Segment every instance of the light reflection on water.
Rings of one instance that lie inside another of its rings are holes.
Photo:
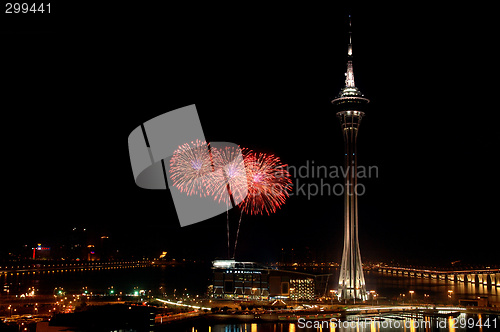
[[[185,329],[185,331],[200,332],[267,332],[296,332],[300,331],[321,332],[357,332],[402,331],[407,332],[430,331],[451,331],[455,332],[468,331],[487,331],[500,329],[500,317],[496,316],[487,316],[462,314],[455,318],[450,317],[446,318],[410,318],[374,320],[347,321],[330,323],[330,321],[310,321],[310,325],[305,326],[305,323],[256,323],[234,324],[218,324],[206,326],[198,326]]]

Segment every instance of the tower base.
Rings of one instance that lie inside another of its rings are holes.
[[[358,289],[350,288],[345,288],[339,287],[338,291],[339,297],[341,301],[345,301],[347,303],[351,303],[351,302],[355,303],[358,301],[365,301],[369,298],[368,297],[365,287],[364,286]]]

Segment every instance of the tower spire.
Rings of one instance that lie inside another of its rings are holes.
[[[353,68],[352,37],[352,28],[351,15],[349,15],[349,38],[348,49],[347,66],[347,70],[345,73],[345,86],[340,91],[337,97],[331,103],[338,104],[344,104],[344,102],[347,102],[346,106],[352,102],[364,104],[369,102],[369,100],[363,96],[363,95],[355,85]]]
[[[355,86],[354,77],[352,61],[352,41],[351,20],[351,15],[349,15],[349,35],[348,54],[348,58],[346,76],[345,87],[350,88],[356,87]]]

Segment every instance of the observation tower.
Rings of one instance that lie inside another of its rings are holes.
[[[345,87],[341,90],[336,98],[331,101],[337,111],[336,115],[340,120],[344,141],[346,174],[344,195],[344,243],[340,274],[338,284],[338,295],[341,300],[367,300],[367,296],[364,276],[362,266],[358,237],[358,208],[357,185],[357,153],[356,149],[358,132],[361,120],[365,114],[363,111],[369,102],[355,85],[353,69],[353,60],[351,22],[351,17],[349,14],[349,40],[347,52],[347,69],[345,83]]]

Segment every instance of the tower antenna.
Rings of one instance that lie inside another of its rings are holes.
[[[349,13],[349,43],[350,45],[352,43],[351,38],[352,34],[351,27],[352,26],[351,23],[351,16]]]

